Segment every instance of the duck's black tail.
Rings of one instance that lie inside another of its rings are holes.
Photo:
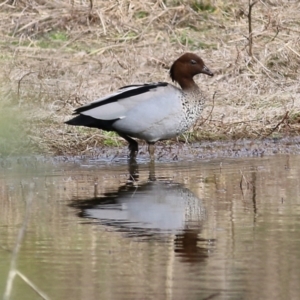
[[[112,126],[114,122],[118,120],[119,119],[109,120],[102,120],[96,119],[92,117],[80,114],[75,117],[65,122],[65,124],[76,126],[83,126],[87,127],[96,128],[108,131],[114,130]]]

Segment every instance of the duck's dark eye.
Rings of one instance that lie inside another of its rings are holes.
[[[192,64],[196,64],[197,62],[196,61],[192,59],[190,62]]]

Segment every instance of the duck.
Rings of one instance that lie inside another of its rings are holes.
[[[172,63],[169,73],[172,81],[178,83],[180,88],[168,82],[157,82],[141,84],[134,84],[121,87],[114,93],[108,95],[75,109],[73,113],[76,116],[64,123],[69,125],[96,128],[106,131],[114,131],[128,142],[129,156],[130,160],[135,160],[138,152],[138,143],[135,139],[143,140],[147,142],[151,161],[155,160],[155,143],[158,141],[171,139],[183,133],[196,123],[203,110],[206,97],[194,80],[194,76],[201,73],[210,76],[214,75],[212,71],[206,66],[204,62],[197,54],[191,53],[185,53]]]

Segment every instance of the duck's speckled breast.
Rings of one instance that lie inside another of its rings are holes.
[[[193,125],[194,125],[197,120],[200,116],[203,110],[205,101],[205,98],[203,94],[199,89],[195,89],[195,90],[182,93],[182,101],[183,117],[180,123],[178,130],[178,134],[182,133],[186,131]]]

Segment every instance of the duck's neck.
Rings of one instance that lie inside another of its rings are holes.
[[[198,85],[193,81],[195,80],[188,78],[190,79],[183,78],[182,77],[180,81],[178,81],[178,82],[182,89],[182,90],[186,92],[199,90],[199,89]]]

